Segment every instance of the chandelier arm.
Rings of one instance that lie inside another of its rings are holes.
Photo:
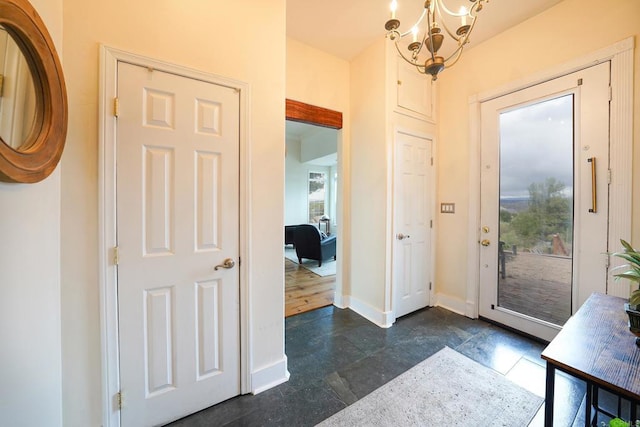
[[[441,22],[441,26],[444,27],[445,30],[447,34],[457,42],[459,42],[459,41],[461,37],[458,36],[454,33],[452,33],[446,24],[446,23],[444,19],[442,19]]]
[[[448,35],[461,45],[464,45],[468,43],[468,39],[474,28],[476,23],[476,16],[471,16],[472,20],[470,25],[466,33],[459,37],[456,33],[451,32],[444,21],[444,19],[442,25],[445,29]]]
[[[412,60],[409,59],[403,54],[397,41],[394,41],[394,44],[398,53],[401,57],[404,60],[408,63],[415,66],[418,66],[418,64]]]
[[[462,46],[458,49],[444,61],[445,65],[445,69],[449,68],[456,64],[461,57],[462,55]],[[452,62],[448,62],[455,56],[456,56],[453,60]]]
[[[419,26],[422,22],[426,14],[427,10],[425,7],[420,17],[417,21],[413,26],[411,26],[409,30],[401,34],[401,37],[404,37],[412,33],[412,29],[415,27],[419,27]]]
[[[425,34],[421,48],[424,44],[425,45],[427,38],[431,37],[432,19],[436,17],[432,14],[436,12],[434,8],[434,12],[429,11],[427,14],[427,28],[425,32]],[[429,52],[432,60],[435,61],[435,53],[433,47],[433,38],[431,44],[432,48],[430,49],[426,48]],[[425,8],[426,12],[427,8]],[[437,6],[437,1],[436,4]]]
[[[438,9],[442,8],[448,15],[456,17],[461,17],[466,15],[466,13],[464,14],[457,12],[450,11],[447,7],[443,0],[437,0],[435,2]],[[478,4],[482,0],[475,0],[470,8],[470,10],[477,6]]]

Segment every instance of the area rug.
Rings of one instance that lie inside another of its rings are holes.
[[[311,271],[320,276],[328,276],[336,274],[336,261],[332,259],[323,261],[322,266],[318,267],[318,261],[314,260],[305,259],[303,258],[301,266]],[[298,264],[298,259],[294,248],[286,247],[285,250],[285,258],[290,260],[297,264]]]
[[[542,398],[522,388],[498,373],[485,367],[449,348],[445,348],[401,375],[319,424],[324,427],[335,426],[507,426],[527,426],[543,402]]]

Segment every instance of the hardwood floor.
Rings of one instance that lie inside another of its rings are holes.
[[[285,258],[285,317],[305,312],[333,304],[336,278],[336,275],[322,277],[312,272]]]

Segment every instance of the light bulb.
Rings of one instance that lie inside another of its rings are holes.
[[[392,0],[391,4],[390,5],[391,15],[391,19],[396,19],[397,2],[396,0]]]
[[[467,19],[468,11],[466,7],[465,6],[461,6],[459,13],[461,15],[462,19],[461,25],[463,26],[467,25]]]

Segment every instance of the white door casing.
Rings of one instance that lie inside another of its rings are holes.
[[[396,131],[395,136],[394,201],[393,270],[393,310],[396,318],[430,305],[430,285],[432,273],[432,235],[431,231],[433,175],[432,154],[433,140],[401,131]]]
[[[498,222],[499,154],[499,136],[498,115],[515,107],[534,103],[573,93],[575,114],[574,125],[574,212],[573,313],[592,292],[606,292],[607,274],[607,260],[603,253],[607,253],[608,211],[609,123],[609,66],[607,62],[481,103],[481,225],[487,229],[481,234],[481,238],[494,244],[480,249],[480,286],[479,311],[480,315],[548,340],[552,339],[560,328],[541,321],[535,321],[499,307],[497,299],[497,280],[498,264],[497,247],[499,226]],[[598,206],[597,212],[588,212],[592,205],[591,164],[586,160],[593,157],[597,158],[597,184]]]
[[[212,405],[240,393],[239,267],[213,269],[227,258],[238,264],[239,256],[239,95],[236,89],[119,62],[118,71],[117,172],[118,303],[119,317],[120,376],[123,405],[121,416],[122,425],[149,425],[167,422]]]

